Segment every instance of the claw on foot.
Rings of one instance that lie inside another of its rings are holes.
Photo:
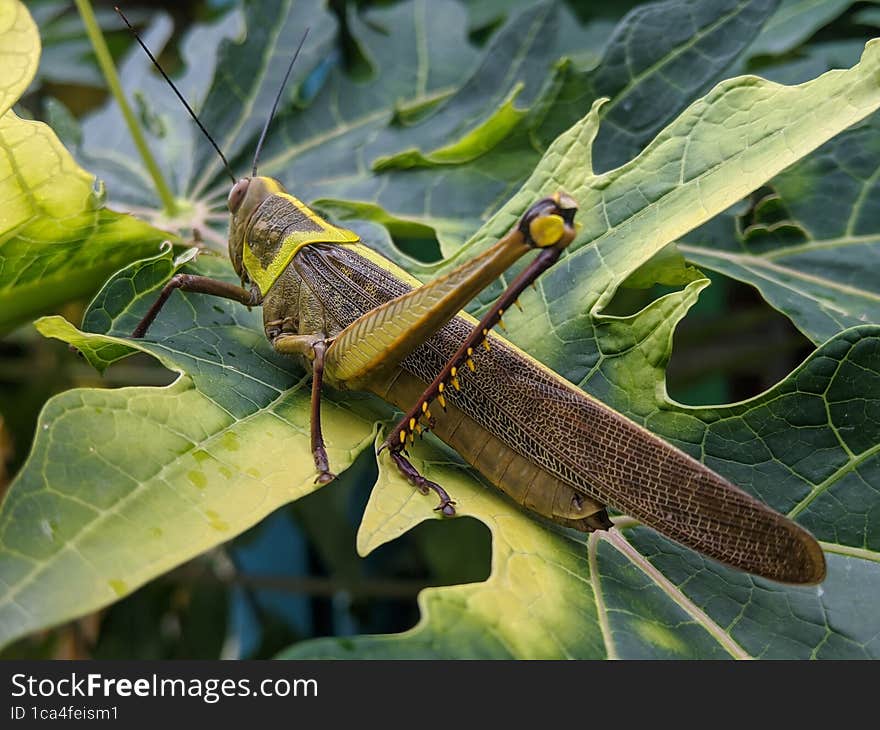
[[[440,504],[434,508],[434,511],[439,511],[445,516],[450,517],[455,515],[456,511],[454,505],[457,503],[448,499],[441,499]]]
[[[454,507],[455,503],[441,486],[427,479],[418,472],[400,451],[392,446],[389,450],[390,454],[398,469],[411,485],[415,487],[421,494],[426,495],[432,490],[439,496],[440,502],[434,511],[439,511],[445,516],[455,516],[455,511]]]
[[[320,473],[316,479],[314,483],[317,484],[326,484],[330,482],[335,479],[336,475],[333,473],[325,471]]]

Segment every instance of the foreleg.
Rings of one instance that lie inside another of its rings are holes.
[[[247,306],[258,306],[261,302],[261,298],[258,293],[254,293],[236,285],[202,276],[180,273],[173,276],[163,288],[159,296],[132,333],[133,338],[143,338],[147,331],[174,290],[179,289],[190,292],[206,294],[236,301]]]
[[[422,431],[421,419],[427,419],[426,427],[433,425],[429,406],[435,398],[445,411],[446,406],[445,395],[449,388],[460,389],[459,376],[461,367],[476,368],[473,359],[474,349],[482,343],[488,351],[489,345],[487,338],[489,330],[501,322],[503,312],[516,302],[523,291],[556,262],[564,249],[571,243],[575,236],[573,217],[576,207],[572,199],[559,195],[541,201],[531,207],[508,238],[515,237],[530,247],[540,247],[540,253],[513,281],[489,311],[473,329],[413,406],[390,433],[380,449],[388,448],[392,459],[405,477],[425,495],[432,489],[440,498],[440,504],[434,509],[448,516],[455,515],[454,503],[442,487],[422,476],[404,455],[407,443],[413,441],[415,430]]]

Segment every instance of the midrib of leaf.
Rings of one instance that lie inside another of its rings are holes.
[[[593,532],[589,537],[587,545],[589,569],[598,619],[598,623],[606,650],[607,659],[620,659],[614,641],[607,613],[597,559],[597,548],[599,537],[599,532]]]
[[[680,244],[682,249],[687,248],[695,253],[710,253],[714,255],[760,259],[761,261],[783,258],[789,256],[821,250],[835,249],[851,245],[861,245],[867,243],[877,242],[880,238],[877,234],[867,234],[863,235],[846,235],[835,238],[814,240],[806,243],[780,247],[759,255],[747,254],[739,254],[721,251],[717,252],[711,249],[703,248],[687,244]]]
[[[788,514],[790,518],[794,519],[819,496],[836,483],[845,474],[856,469],[864,462],[874,455],[880,453],[880,442],[878,444],[856,456],[831,474],[822,482],[814,487]],[[832,429],[836,435],[836,430],[833,426],[833,424],[829,424]],[[838,434],[838,439],[842,441]]]
[[[311,137],[300,144],[291,146],[285,153],[266,160],[264,170],[266,174],[274,172],[292,159],[301,154],[352,131],[379,121],[390,116],[390,112],[387,108],[339,124],[322,134]],[[205,197],[215,194],[220,194],[213,191]]]
[[[824,551],[849,557],[880,563],[880,552],[873,551],[868,549],[854,547],[822,541],[818,541]]]
[[[737,659],[749,659],[753,658],[720,626],[712,619],[633,547],[618,529],[612,529],[602,534],[599,538],[606,541],[614,547],[658,586],[675,603],[706,631],[733,657]]]
[[[427,86],[429,68],[428,59],[429,57],[428,52],[426,28],[427,27],[426,14],[426,2],[417,2],[414,8],[417,64],[417,96],[424,96]]]
[[[727,14],[719,17],[716,21],[701,30],[686,43],[676,47],[672,52],[667,54],[638,74],[633,74],[630,68],[631,58],[629,53],[625,54],[630,80],[626,85],[616,92],[614,97],[603,107],[604,117],[622,101],[631,89],[685,53],[691,50],[708,35],[742,12],[744,3],[740,3]],[[628,29],[628,41],[635,26],[631,25]],[[603,119],[603,123],[609,123],[609,120]]]
[[[776,272],[848,294],[880,302],[880,295],[872,292],[774,263],[770,260],[786,256],[820,250],[830,250],[839,248],[843,245],[854,245],[866,243],[878,242],[878,236],[865,236],[842,239],[836,239],[790,247],[786,251],[778,250],[771,256],[734,253],[703,248],[687,244],[677,244],[680,251],[691,255],[722,259],[736,263],[758,275],[762,276],[784,288],[791,288],[791,286],[756,270],[758,268]],[[832,303],[798,290],[798,294],[818,302],[842,314],[849,315],[849,312]]]
[[[839,446],[846,454],[850,463],[857,457],[843,438],[838,430],[834,425],[834,420],[826,390],[822,395],[823,405],[829,427],[837,441]],[[837,378],[843,363],[843,360],[840,361],[835,368],[832,378]]]

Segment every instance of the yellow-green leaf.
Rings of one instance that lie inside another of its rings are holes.
[[[526,292],[521,299],[525,314],[514,311],[505,316],[512,340],[574,382],[581,382],[589,369],[583,364],[597,353],[592,319],[598,317],[622,281],[666,246],[719,213],[834,136],[880,107],[880,39],[867,43],[861,61],[851,69],[832,71],[799,86],[786,86],[748,75],[724,81],[688,108],[652,141],[642,154],[625,165],[599,175],[592,172],[590,148],[595,137],[602,101],[596,101],[590,114],[556,140],[523,188],[452,258],[430,272],[433,276],[447,270],[463,257],[473,255],[504,234],[535,197],[564,188],[580,202],[583,228],[563,262],[540,279],[537,292]],[[498,294],[498,286],[483,292],[479,300],[485,304]],[[535,319],[549,323],[546,330],[533,326]],[[589,281],[589,286],[571,286],[572,281]]]
[[[5,111],[0,118],[0,333],[68,300],[93,294],[109,275],[131,261],[154,252],[167,234],[131,216],[118,214],[103,207],[103,189],[93,176],[78,166],[47,124],[22,119],[8,108],[23,91],[33,74],[40,53],[36,29],[23,5],[17,0],[2,0],[0,7],[0,56],[4,71],[0,78],[0,93]],[[7,62],[14,73],[6,74]]]
[[[0,117],[4,114],[21,95],[27,87],[36,72],[40,51],[40,40],[36,26],[22,3],[17,0],[0,0],[0,66],[3,70],[3,79],[0,83]]]

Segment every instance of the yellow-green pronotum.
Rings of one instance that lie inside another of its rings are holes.
[[[271,116],[257,146],[252,176],[236,180],[231,171],[229,254],[242,286],[193,275],[176,274],[132,334],[142,338],[172,291],[176,288],[228,298],[249,306],[262,306],[265,334],[277,351],[301,358],[313,374],[311,437],[318,482],[333,479],[320,430],[320,399],[323,386],[371,391],[406,412],[383,444],[402,474],[423,493],[435,492],[440,500],[437,510],[452,516],[455,503],[442,487],[422,477],[405,455],[415,433],[429,428],[490,481],[524,507],[565,526],[584,531],[612,528],[605,505],[630,515],[676,541],[733,567],[786,583],[817,583],[825,577],[825,561],[819,545],[804,529],[752,497],[694,459],[583,392],[491,331],[527,285],[553,264],[575,235],[576,202],[562,191],[531,205],[514,228],[489,250],[423,287],[390,261],[360,243],[356,234],[328,223],[286,191],[278,181],[256,175],[258,156]],[[534,249],[538,253],[478,324],[459,313],[462,308],[517,260]]]

